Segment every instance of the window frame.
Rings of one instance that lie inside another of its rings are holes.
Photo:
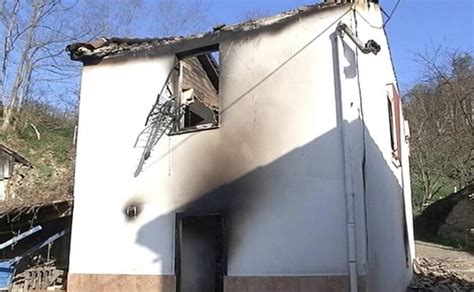
[[[396,88],[393,83],[389,83],[387,86],[388,115],[390,136],[390,141],[392,153],[392,158],[397,167],[402,165],[401,164],[402,153],[401,148],[402,144],[401,137],[401,102],[400,97]]]
[[[172,80],[174,80],[173,90],[177,93],[176,101],[178,110],[176,120],[172,130],[169,135],[175,135],[220,128],[221,114],[221,103],[219,91],[220,87],[220,78],[218,78],[216,91],[217,89],[218,107],[218,111],[216,119],[216,123],[210,123],[188,127],[183,126],[186,113],[184,108],[183,99],[183,90],[182,86],[184,81],[183,79],[184,71],[183,60],[194,57],[215,52],[218,52],[220,57],[219,44],[212,44],[214,45],[205,46],[182,52],[176,53],[174,67],[176,71],[176,77]],[[220,64],[220,60],[216,61]],[[203,103],[198,100],[197,102]]]

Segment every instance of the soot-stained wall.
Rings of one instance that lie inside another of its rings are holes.
[[[85,67],[82,80],[75,197],[71,260],[71,273],[174,274],[174,221],[176,212],[219,212],[227,217],[228,275],[347,274],[346,253],[345,211],[340,135],[337,129],[336,105],[333,82],[330,35],[335,29],[335,20],[346,11],[346,7],[305,17],[284,27],[278,26],[247,34],[240,34],[219,43],[221,116],[219,129],[163,137],[155,148],[138,178],[132,176],[143,149],[133,147],[137,136],[143,128],[143,122],[174,61],[173,55],[104,62],[98,65]],[[126,220],[123,210],[130,202],[141,204],[140,213],[135,220]]]
[[[293,22],[221,39],[219,43],[220,53],[220,127],[216,129],[163,137],[155,147],[139,176],[133,176],[142,151],[140,142],[134,147],[137,137],[144,128],[143,123],[174,62],[174,54],[104,61],[96,66],[85,66],[82,81],[70,271],[74,274],[135,274],[174,275],[175,213],[218,213],[226,219],[227,275],[347,275],[347,245],[344,167],[342,143],[343,124],[350,136],[356,205],[356,241],[359,273],[363,275],[367,266],[365,221],[362,173],[363,140],[361,134],[365,129],[359,114],[361,102],[353,95],[358,89],[354,60],[353,47],[346,50],[334,40],[338,21],[354,24],[354,16],[347,5],[298,18]],[[126,217],[126,206],[136,207],[133,218]],[[377,160],[376,167],[384,170],[387,166],[385,160]],[[372,151],[381,153],[386,150],[375,146]]]

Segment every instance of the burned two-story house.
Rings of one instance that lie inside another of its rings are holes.
[[[83,63],[80,104],[68,291],[404,291],[411,277],[414,252],[408,153],[408,125],[404,121],[396,78],[384,29],[381,8],[376,0],[347,0],[306,6],[277,15],[232,25],[222,25],[207,33],[192,36],[149,39],[104,38],[88,43],[80,43],[67,46],[72,59]]]

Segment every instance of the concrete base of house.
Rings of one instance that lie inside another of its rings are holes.
[[[224,283],[224,291],[229,292],[317,292],[348,291],[349,287],[349,276],[225,276]],[[126,291],[137,291],[176,292],[176,277],[173,275],[118,275],[96,274],[69,274],[68,279],[67,292],[86,291],[93,291],[98,292],[113,291],[117,292]],[[365,277],[361,276],[358,281],[359,291],[365,291]]]
[[[270,277],[266,276],[226,276],[224,282],[224,292],[260,292],[264,291],[281,292],[287,291],[296,292],[324,292],[349,291],[349,276],[274,276]],[[358,291],[365,291],[365,277],[359,277],[358,286]]]
[[[107,292],[112,291],[116,292],[127,291],[157,291],[155,292],[162,291],[176,291],[176,277],[173,275],[124,275],[102,274],[68,274],[67,292],[83,292],[87,291],[102,292]]]

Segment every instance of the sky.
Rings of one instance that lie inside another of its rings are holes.
[[[389,39],[390,47],[400,89],[403,93],[422,75],[416,54],[432,53],[436,47],[441,46],[449,50],[468,51],[474,54],[474,0],[401,0],[392,17],[386,27],[387,35]],[[255,11],[260,14],[271,15],[305,5],[321,2],[317,0],[203,0],[209,5],[211,22],[216,23],[224,23],[229,24],[241,21],[248,11]],[[380,0],[382,8],[390,15],[398,0]]]

